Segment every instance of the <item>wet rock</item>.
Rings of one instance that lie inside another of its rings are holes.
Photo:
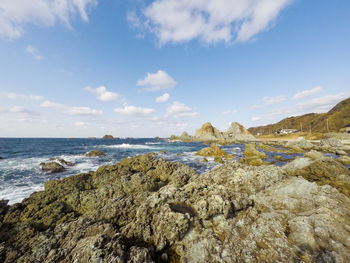
[[[42,170],[46,172],[54,173],[63,172],[65,170],[64,166],[56,162],[48,162],[44,163],[41,163],[40,165]]]
[[[51,158],[48,160],[52,162],[53,161],[57,162],[62,165],[70,166],[74,166],[74,163],[67,161],[61,158]]]
[[[208,156],[213,157],[223,157],[227,155],[227,153],[223,150],[214,144],[211,144],[210,147],[207,147],[202,149],[195,154],[196,155],[208,157]]]
[[[278,150],[274,147],[266,144],[260,143],[259,143],[257,148],[260,149],[261,149],[268,152],[277,152]]]
[[[245,145],[245,150],[243,153],[244,158],[240,159],[239,162],[254,166],[259,166],[267,164],[267,163],[262,160],[263,158],[267,158],[267,155],[264,153],[257,150],[256,147],[255,143],[248,143],[246,144]]]
[[[0,160],[4,158],[0,156]]]
[[[219,157],[220,156],[215,156],[214,159],[215,162],[223,164],[221,163],[225,163],[224,162],[223,158]]]
[[[97,150],[92,150],[94,151],[91,151],[85,154],[86,157],[94,157],[105,156],[105,153],[101,151]]]

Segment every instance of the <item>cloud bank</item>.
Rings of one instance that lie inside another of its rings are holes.
[[[251,40],[259,33],[267,30],[273,25],[281,11],[287,7],[293,0],[156,0],[151,3],[142,10],[142,16],[138,16],[134,13],[128,13],[128,20],[133,26],[152,33],[157,37],[161,45],[169,42],[176,43],[181,43],[190,41],[194,39],[198,39],[203,42],[209,44],[222,41],[227,42],[233,41],[238,42],[245,42]]]

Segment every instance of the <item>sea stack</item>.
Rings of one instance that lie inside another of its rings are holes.
[[[104,139],[113,139],[115,138],[111,135],[105,135],[101,138]]]
[[[223,137],[221,133],[217,128],[213,127],[211,123],[209,122],[207,122],[203,124],[201,128],[197,130],[194,136],[195,139],[202,141],[219,140],[223,139]]]

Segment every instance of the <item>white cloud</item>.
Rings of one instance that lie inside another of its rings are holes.
[[[198,116],[198,113],[193,111],[192,108],[189,107],[184,104],[180,103],[181,102],[174,101],[172,105],[167,108],[167,112],[166,117],[172,115],[176,118],[185,117],[194,117]]]
[[[63,104],[55,103],[47,100],[40,104],[41,107],[48,108],[55,110],[57,110],[64,114],[71,115],[99,115],[103,114],[103,111],[89,108],[90,107],[82,107],[68,106]]]
[[[241,42],[245,42],[251,39],[257,34],[270,28],[273,24],[279,14],[292,0],[189,0],[155,0],[144,9],[142,11],[142,18],[136,18],[134,14],[129,15],[128,20],[132,25],[140,28],[141,30],[148,31],[156,35],[161,45],[168,42],[179,43],[187,42],[197,38],[206,43],[215,43],[221,41],[228,42],[232,41]]]
[[[164,93],[164,94],[156,98],[156,102],[158,103],[162,103],[168,101],[170,97],[171,96],[167,93]]]
[[[107,91],[106,87],[102,86],[97,88],[85,87],[84,89],[91,92],[96,95],[98,100],[105,101],[111,101],[118,100],[123,103],[126,103],[126,99],[121,96],[120,94],[113,92]]]
[[[19,94],[11,92],[4,92],[0,93],[0,100],[1,98],[10,99],[16,99],[33,100],[42,100],[44,99],[43,96],[35,95],[31,95]]]
[[[253,105],[252,108],[255,109],[260,108],[271,105],[280,103],[286,100],[285,96],[275,96],[273,97],[263,97],[261,100],[262,103],[258,105]]]
[[[30,54],[35,58],[33,59],[40,60],[42,59],[42,56],[41,56],[39,51],[37,51],[39,50],[30,45],[29,44],[26,48],[26,52]]]
[[[307,113],[311,112],[320,113],[325,112],[329,110],[339,102],[344,99],[348,98],[350,96],[350,92],[344,92],[346,93],[341,93],[333,95],[329,95],[309,100],[305,102],[296,104],[296,106],[291,109],[293,112],[302,113]]]
[[[146,77],[137,81],[137,86],[142,86],[146,87],[141,90],[148,91],[154,91],[170,89],[174,87],[177,83],[175,80],[164,71],[163,70],[159,70],[155,73],[147,73]]]
[[[51,1],[45,0],[0,0],[0,38],[4,38],[12,40],[21,37],[24,32],[24,26],[27,24],[31,24],[39,26],[44,26],[46,27],[55,25],[56,22],[61,22],[71,29],[70,20],[78,14],[84,21],[88,21],[87,10],[97,4],[97,0],[55,0]]]
[[[6,109],[6,108],[1,109],[0,107],[0,113],[9,113],[22,115],[33,116],[38,116],[39,114],[31,110],[26,109],[21,106],[13,106],[13,107]]]
[[[227,110],[220,113],[224,115],[229,114],[233,114],[237,113],[237,110]]]
[[[320,86],[318,86],[314,88],[309,90],[304,90],[300,92],[295,94],[293,97],[293,99],[300,99],[310,97],[310,96],[315,94],[321,92],[323,88]]]
[[[155,110],[150,108],[145,108],[133,106],[126,106],[123,108],[116,108],[114,111],[123,115],[127,115],[131,116],[142,117],[147,116],[155,112]]]
[[[79,127],[86,127],[90,126],[90,123],[88,123],[80,121],[81,122],[76,122],[75,121],[74,126]]]
[[[257,121],[261,119],[261,117],[252,117],[251,120],[251,121],[255,122],[253,121]]]

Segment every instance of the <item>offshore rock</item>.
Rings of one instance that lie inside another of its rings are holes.
[[[250,141],[255,140],[255,137],[246,129],[240,124],[236,122],[232,122],[230,126],[223,134],[224,139],[226,140],[235,141]]]
[[[111,135],[105,135],[101,138],[104,139],[116,139]]]
[[[63,172],[65,170],[64,166],[56,162],[52,161],[51,162],[41,163],[40,165],[42,170],[46,172],[54,173]]]
[[[97,150],[92,150],[94,151],[91,151],[85,154],[86,157],[94,157],[105,156],[105,153],[101,151]]]
[[[202,149],[195,154],[196,155],[207,157],[223,157],[227,155],[227,153],[223,150],[214,144],[211,144],[210,147],[207,147]]]
[[[100,167],[97,171],[78,175],[58,180],[48,181],[45,185],[45,191],[35,193],[21,203],[12,206],[0,205],[0,258],[2,262],[157,262],[165,261],[172,262],[335,262],[350,262],[350,215],[349,198],[330,185],[320,185],[295,176],[287,177],[284,169],[272,165],[259,167],[255,167],[237,163],[226,163],[206,173],[199,175],[192,169],[182,164],[168,162],[151,154],[123,159],[119,164]]]
[[[50,158],[49,161],[53,161],[57,162],[62,165],[70,166],[74,166],[74,163],[67,161],[61,158]]]
[[[196,131],[194,137],[195,138],[199,140],[205,141],[209,141],[222,140],[223,138],[222,134],[221,133],[217,128],[213,127],[211,123],[210,122],[206,122],[208,123],[203,124],[201,128]]]

